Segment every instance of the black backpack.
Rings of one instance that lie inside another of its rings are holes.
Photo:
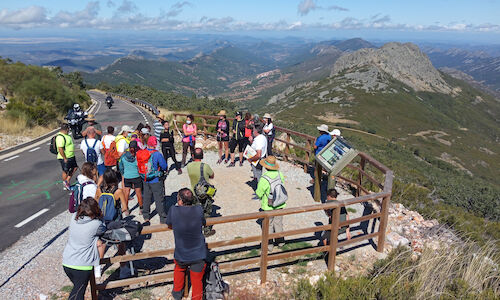
[[[56,144],[56,140],[58,136],[63,136],[66,145],[66,139],[62,134],[58,134],[53,137],[52,137],[49,148],[50,153],[57,155],[58,153],[58,149]],[[63,148],[65,148],[64,146]]]
[[[107,224],[107,229],[101,238],[108,243],[118,243],[122,242],[131,241],[140,236],[143,227],[141,223],[135,220],[127,219],[121,219],[123,220],[114,221]]]
[[[205,273],[206,278],[205,283],[205,300],[217,300],[226,299],[229,293],[229,284],[225,282],[222,278],[218,264],[215,262],[211,262],[209,269]]]

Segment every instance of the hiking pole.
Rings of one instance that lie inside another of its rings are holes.
[[[183,138],[183,136],[178,128],[177,124],[177,120],[174,118],[173,120],[176,130],[178,134],[181,139]]]

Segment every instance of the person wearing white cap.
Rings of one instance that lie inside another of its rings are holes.
[[[123,125],[119,134],[120,135],[117,135],[115,139],[117,150],[118,153],[120,157],[125,153],[129,146],[129,142],[128,137],[129,133],[133,132],[133,128],[127,125]]]
[[[271,114],[267,113],[263,116],[264,125],[263,130],[268,142],[267,147],[267,153],[268,155],[272,155],[272,144],[274,140],[275,136],[275,128],[272,122]]]
[[[316,128],[319,130],[319,135],[316,139],[314,144],[315,154],[316,156],[332,139],[329,133],[329,129],[326,124],[322,124]],[[316,180],[314,182],[315,186],[314,191],[315,197],[315,201],[320,201],[320,179],[323,175],[322,171],[322,167],[317,160],[315,163],[315,170],[314,175]]]
[[[335,129],[329,133],[332,137],[332,138],[336,137],[340,137],[341,135],[341,131],[339,129]]]

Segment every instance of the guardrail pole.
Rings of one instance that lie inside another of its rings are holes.
[[[260,274],[261,284],[265,283],[267,279],[267,275],[268,255],[268,247],[269,239],[268,241],[269,233],[269,217],[265,216],[262,223],[262,229],[261,250],[260,270]]]
[[[339,222],[340,218],[340,212],[341,208],[337,207],[332,210],[332,223],[330,235],[330,245],[328,261],[328,270],[330,271],[334,271],[336,256],[338,241]]]
[[[285,155],[284,157],[286,162],[288,162],[288,154],[290,154],[290,145],[289,147],[290,139],[290,134],[288,133],[286,133],[286,139],[287,143],[285,145]]]
[[[314,201],[317,202],[321,202],[321,192],[322,172],[322,168],[320,164],[316,161],[315,163],[314,176]]]
[[[207,129],[206,124],[207,126],[206,119],[207,118],[202,118],[203,124],[203,130],[204,136],[204,140],[207,140],[208,136],[207,138]]]

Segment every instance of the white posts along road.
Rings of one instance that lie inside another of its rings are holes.
[[[48,138],[0,157],[0,237],[0,252],[14,243],[21,237],[37,229],[59,213],[66,211],[68,206],[69,192],[63,190],[61,179],[61,168],[56,156],[49,152],[49,146],[50,138]],[[94,113],[104,132],[108,126],[114,126],[117,132],[124,124],[135,128],[139,122],[152,124],[152,118],[146,112],[130,103],[116,99],[112,108],[108,109],[103,103],[106,95],[96,92],[89,92],[90,96],[97,102]],[[82,153],[79,149],[80,140],[75,141],[75,149],[78,165],[81,166],[84,161]],[[78,170],[73,179],[75,181]]]

